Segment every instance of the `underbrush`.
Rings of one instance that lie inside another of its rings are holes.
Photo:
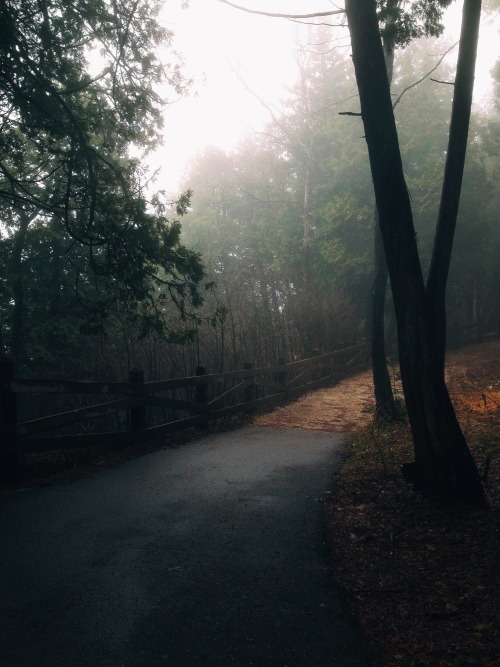
[[[449,501],[431,494],[415,493],[411,484],[401,475],[401,465],[413,459],[411,437],[407,425],[399,424],[379,428],[372,426],[355,434],[336,480],[335,491],[325,503],[333,576],[349,593],[355,615],[380,656],[384,667],[409,666],[457,667],[467,665],[486,667],[500,664],[500,583],[499,579],[500,509],[500,438],[498,432],[499,410],[478,417],[470,414],[464,419],[469,445],[480,469],[487,470],[492,509],[480,510]]]

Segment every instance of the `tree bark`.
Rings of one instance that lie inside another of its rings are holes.
[[[36,214],[29,214],[23,211],[19,215],[19,227],[16,233],[11,257],[12,283],[14,306],[12,321],[12,329],[11,346],[10,350],[15,372],[18,372],[22,359],[24,348],[24,317],[25,313],[24,296],[24,286],[23,263],[22,256],[25,249],[27,231],[30,224],[36,216]]]
[[[311,226],[312,222],[311,207],[311,187],[310,158],[308,150],[306,154],[302,208],[303,233],[302,244],[302,265],[304,286],[303,287],[302,298],[303,318],[306,323],[306,330],[305,332],[307,351],[317,347],[318,341],[317,321],[315,317],[314,302],[312,291],[311,268]]]
[[[388,274],[387,266],[379,224],[379,218],[377,208],[375,206],[374,237],[374,280],[372,292],[371,348],[372,368],[376,414],[376,419],[392,421],[400,419],[401,415],[395,402],[389,372],[388,373],[385,339],[385,308]],[[392,82],[394,58],[394,51],[384,46],[384,58],[387,77],[390,87]]]
[[[473,92],[475,66],[481,10],[481,0],[465,0],[463,8],[462,24],[449,134],[448,148],[443,181],[439,213],[431,263],[427,284],[427,290],[432,318],[432,323],[438,356],[437,363],[444,377],[446,338],[446,312],[445,305],[446,287],[450,264],[460,198],[465,162]]]
[[[377,17],[375,0],[346,0],[346,10],[357,82],[381,229],[393,296],[397,322],[401,373],[406,405],[413,437],[415,456],[415,481],[418,488],[429,488],[483,506],[487,505],[487,498],[477,469],[459,425],[442,375],[436,367],[438,358],[431,334],[430,314],[416,242],[410,199],[405,181]]]
[[[374,243],[375,265],[375,273],[372,296],[371,351],[376,416],[378,420],[396,421],[401,419],[401,414],[395,401],[387,363],[385,336],[385,308],[388,274],[382,239],[378,222],[378,215],[376,211],[375,218]]]

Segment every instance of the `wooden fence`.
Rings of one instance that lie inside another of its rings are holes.
[[[0,363],[0,449],[4,455],[25,452],[36,452],[116,443],[125,444],[160,435],[194,425],[204,425],[210,420],[282,401],[297,394],[338,380],[354,368],[366,363],[366,347],[355,346],[289,363],[280,360],[277,365],[255,369],[249,363],[240,371],[207,374],[204,366],[197,367],[195,376],[144,383],[141,371],[132,371],[128,382],[93,382],[17,379],[12,376],[12,368],[7,361]],[[54,414],[54,404],[61,410]]]

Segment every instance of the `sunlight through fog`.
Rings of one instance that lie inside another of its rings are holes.
[[[213,0],[191,0],[189,9],[182,9],[180,0],[166,2],[162,15],[162,24],[175,32],[174,46],[184,57],[184,74],[194,79],[190,94],[167,106],[165,112],[164,144],[150,159],[152,166],[162,169],[155,185],[175,193],[187,165],[204,146],[212,145],[230,151],[245,134],[260,130],[269,118],[269,113],[250,90],[269,105],[278,109],[296,75],[295,55],[298,44],[306,39],[307,26],[287,20],[248,14]],[[481,104],[486,101],[490,82],[489,71],[500,55],[499,24],[498,16],[485,15],[482,22],[476,71],[475,100]],[[332,3],[322,0],[306,3],[302,0],[275,0],[271,3],[246,0],[245,6],[275,12],[301,12],[324,11],[332,8]],[[458,1],[447,11],[445,38],[458,41],[462,3]],[[339,30],[340,44],[348,44],[347,27]],[[449,62],[456,62],[455,49],[449,57]],[[436,40],[436,54],[441,53]],[[327,21],[337,23],[336,16]]]

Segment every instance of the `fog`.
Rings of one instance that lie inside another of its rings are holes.
[[[192,0],[187,9],[183,9],[181,0],[167,1],[162,12],[162,24],[174,32],[174,47],[183,55],[185,75],[194,81],[187,96],[177,99],[165,108],[164,145],[149,159],[154,168],[161,168],[156,185],[175,193],[189,161],[206,146],[215,146],[227,150],[233,149],[244,136],[259,130],[270,118],[268,111],[249,90],[253,91],[265,103],[279,109],[297,75],[296,59],[297,45],[307,43],[308,22],[298,22],[246,13],[215,0]],[[500,56],[499,16],[485,14],[482,21],[476,69],[475,104],[487,104],[491,80],[488,72]],[[274,0],[270,2],[247,0],[245,6],[266,11],[298,13],[331,10],[334,4],[325,0],[304,3],[304,0]],[[446,14],[445,32],[441,40],[436,40],[435,57],[445,50],[439,45],[448,40],[457,41],[459,37],[462,2],[455,2]],[[349,42],[347,28],[339,28],[337,45],[347,46]],[[449,56],[448,62],[456,61],[456,48]],[[330,17],[326,22],[337,23],[336,17]]]

